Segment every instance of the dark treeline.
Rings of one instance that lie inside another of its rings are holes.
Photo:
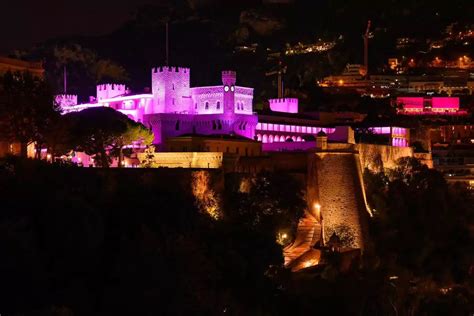
[[[275,242],[278,229],[295,227],[304,205],[302,189],[291,176],[283,174],[262,174],[248,179],[249,186],[237,175],[224,176],[219,172],[205,172],[211,185],[206,194],[217,193],[223,213],[216,221],[200,208],[193,193],[194,171],[175,169],[105,169],[56,166],[39,161],[8,158],[0,164],[0,197],[2,204],[0,215],[0,307],[3,315],[287,315],[312,313],[347,315],[466,315],[473,310],[472,196],[461,187],[449,187],[438,173],[409,160],[401,161],[398,168],[391,173],[367,174],[370,201],[376,211],[371,223],[371,241],[361,261],[343,269],[344,258],[335,252],[326,256],[322,265],[299,273],[291,273],[282,267],[282,247]]]

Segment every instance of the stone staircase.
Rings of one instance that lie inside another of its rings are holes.
[[[298,224],[295,241],[291,244],[284,248],[285,267],[289,265],[295,260],[304,254],[309,250],[319,241],[320,237],[320,232],[321,228],[320,225],[312,215],[307,214],[302,218],[301,218]]]

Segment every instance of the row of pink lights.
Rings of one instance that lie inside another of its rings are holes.
[[[257,140],[262,142],[263,143],[285,142],[286,142],[287,139],[291,139],[295,142],[303,142],[306,141],[299,136],[298,137],[294,136],[273,135],[268,135],[264,134],[263,136],[259,134],[257,134]]]
[[[394,127],[393,128],[389,127],[374,127],[368,129],[375,134],[390,134],[401,135],[405,135],[407,134],[407,130],[406,128]]]
[[[397,147],[407,147],[408,144],[406,139],[404,138],[393,138],[392,141],[392,146]]]
[[[271,131],[292,132],[297,133],[301,133],[316,134],[321,131],[321,130],[327,134],[331,134],[335,132],[335,128],[322,128],[314,127],[300,126],[280,124],[264,123],[258,123],[256,127],[257,130]]]
[[[430,99],[426,99],[422,97],[397,97],[397,103],[402,104],[405,110],[414,109],[423,109],[424,107],[425,101],[429,102],[429,103],[433,109],[459,110],[460,102],[458,97],[434,97]]]

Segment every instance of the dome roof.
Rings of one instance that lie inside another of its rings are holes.
[[[317,137],[327,137],[327,134],[323,131],[321,129],[321,131],[317,133]]]

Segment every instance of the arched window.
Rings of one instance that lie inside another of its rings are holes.
[[[270,135],[268,139],[269,143],[273,143],[274,139],[273,135]]]
[[[196,102],[195,104],[195,109],[199,108],[198,107],[198,104]]]
[[[209,108],[209,102],[206,102],[205,105],[205,109],[208,110]]]
[[[178,120],[176,121],[175,130],[179,130],[180,128],[180,121]]]
[[[220,101],[217,101],[216,108],[216,109],[220,109]]]
[[[261,134],[257,134],[257,141],[261,141],[262,139],[262,138]]]
[[[268,141],[268,136],[265,134],[264,133],[262,140],[263,143],[267,143]]]
[[[286,139],[285,136],[281,135],[283,136],[280,136],[280,142],[285,142]]]

